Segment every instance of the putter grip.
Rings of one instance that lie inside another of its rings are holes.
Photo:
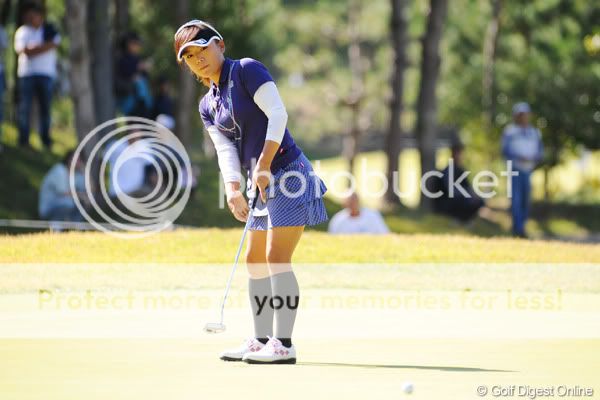
[[[254,209],[258,200],[258,198],[260,194],[258,187],[256,187],[253,199],[251,199],[250,208],[252,210]]]

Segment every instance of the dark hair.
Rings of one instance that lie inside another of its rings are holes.
[[[127,48],[130,42],[139,42],[141,43],[142,41],[140,37],[136,32],[132,31],[130,31],[122,35],[119,41],[119,46],[120,50],[124,52],[127,51]]]
[[[181,48],[183,46],[187,43],[197,39],[196,38],[201,32],[207,30],[213,32],[213,30],[207,27],[189,26],[188,27],[181,29],[176,35],[174,39],[174,49],[176,56]],[[194,72],[190,70],[190,71],[196,78],[199,81],[205,86],[210,88],[210,79],[197,76]],[[183,60],[176,60],[180,65],[184,64],[187,66]]]
[[[464,150],[464,146],[462,142],[460,142],[452,144],[451,149],[452,154],[457,154],[463,151]]]
[[[29,12],[35,12],[44,15],[45,11],[42,5],[37,2],[31,1],[26,3],[22,6],[21,11],[22,15],[24,15]]]

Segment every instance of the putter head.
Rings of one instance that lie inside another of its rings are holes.
[[[220,333],[225,331],[226,329],[225,325],[221,323],[207,323],[204,328],[205,332],[210,333]]]

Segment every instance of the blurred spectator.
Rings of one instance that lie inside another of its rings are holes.
[[[141,40],[136,33],[128,33],[121,41],[120,55],[117,58],[115,70],[115,92],[119,109],[125,116],[134,116],[150,118],[153,105],[151,92],[148,80],[147,65],[141,60],[142,44]]]
[[[155,190],[157,189],[159,182],[159,172],[154,165],[150,164],[146,164],[144,172],[144,181],[142,186],[135,192],[134,197],[143,197],[147,196]],[[166,186],[168,184],[163,174],[163,178],[161,186],[157,191],[153,197],[155,199],[163,194]]]
[[[142,188],[146,180],[145,174],[147,165],[151,163],[150,159],[151,155],[146,141],[139,136],[131,136],[126,140],[121,139],[109,145],[105,153],[105,157],[107,157],[110,170],[109,189],[109,196],[115,196],[120,193],[131,195]]]
[[[19,135],[19,146],[29,147],[30,119],[32,101],[35,96],[38,100],[40,122],[39,131],[43,144],[48,150],[51,146],[50,130],[51,118],[51,107],[53,83],[57,73],[57,48],[61,41],[61,37],[54,26],[44,22],[44,12],[41,7],[33,2],[23,7],[25,24],[18,28],[15,33],[14,44],[15,50],[18,55],[18,66],[17,70],[19,90],[18,121]]]
[[[513,234],[520,237],[526,237],[525,226],[528,217],[531,187],[530,178],[532,172],[543,157],[543,146],[540,131],[529,124],[531,109],[527,103],[522,102],[514,105],[513,110],[514,123],[510,124],[504,129],[502,137],[502,155],[513,163],[513,169],[519,174],[511,177],[512,195],[511,209],[513,222]]]
[[[41,218],[46,220],[79,222],[83,221],[83,217],[77,207],[70,191],[69,170],[74,155],[74,151],[69,151],[60,163],[55,164],[44,177],[41,184],[39,195],[38,211]],[[79,157],[75,166],[75,185],[76,191],[81,199],[86,199],[85,195],[84,178],[82,172],[84,165],[82,160]],[[86,200],[81,202],[85,204]]]
[[[390,232],[384,221],[381,215],[378,211],[370,209],[364,207],[360,207],[359,197],[356,193],[352,193],[344,202],[344,209],[335,214],[330,221],[328,231],[333,234],[383,234]]]
[[[463,161],[463,155],[464,147],[461,142],[456,142],[452,147],[451,163],[443,170],[439,185],[434,192],[441,191],[443,195],[434,199],[434,211],[445,214],[464,222],[471,220],[485,204],[483,200],[475,192],[467,179],[459,180],[465,172]],[[460,185],[464,193],[456,187]],[[451,197],[450,189],[453,184],[452,195]],[[460,182],[455,184],[458,180]]]
[[[2,136],[2,125],[4,112],[4,103],[3,99],[6,86],[6,78],[4,61],[6,48],[8,47],[8,38],[4,26],[0,25],[0,140]],[[2,145],[0,142],[0,152],[3,150]]]
[[[156,94],[154,98],[154,102],[152,114],[152,119],[158,120],[159,115],[165,115],[170,117],[174,119],[174,101],[171,95],[171,91],[170,84],[168,80],[165,76],[161,76],[157,82],[157,90]],[[172,127],[166,127],[172,131],[174,128],[174,123]]]

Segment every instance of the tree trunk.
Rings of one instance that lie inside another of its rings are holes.
[[[192,140],[192,123],[191,116],[194,115],[194,111],[197,107],[194,106],[195,95],[197,84],[191,74],[186,69],[182,67],[179,72],[177,95],[176,124],[175,132],[185,147],[190,147]],[[176,7],[176,18],[178,26],[186,22],[190,19],[190,0],[177,0],[175,5]]]
[[[115,31],[114,40],[117,42],[127,33],[129,29],[130,13],[130,0],[114,0],[115,11],[114,22],[114,33]]]
[[[93,90],[95,121],[96,126],[114,118],[116,110],[113,88],[113,66],[114,62],[110,32],[111,26],[108,9],[109,0],[89,0],[88,11],[88,40],[91,51],[91,75]],[[100,176],[101,152],[96,152],[95,157],[88,159],[91,164],[91,175],[93,182],[93,190],[99,194],[99,183],[104,177]],[[91,145],[95,145],[101,137],[107,134],[107,129],[89,141]]]
[[[437,114],[436,86],[440,68],[441,60],[439,53],[439,48],[443,31],[443,28],[447,13],[448,0],[431,0],[426,32],[422,44],[421,77],[417,107],[417,116],[416,133],[420,154],[422,175],[435,169]],[[421,194],[420,206],[427,210],[431,209],[432,200]]]
[[[495,66],[496,52],[499,38],[500,18],[502,4],[502,0],[492,0],[492,18],[488,25],[484,41],[483,54],[483,63],[482,96],[482,103],[484,115],[484,122],[487,126],[488,132],[493,128],[496,110]]]
[[[2,26],[6,26],[10,17],[12,9],[12,0],[4,0],[4,1],[1,8],[0,15],[0,24],[2,24]]]
[[[344,137],[343,144],[343,153],[349,164],[349,172],[353,174],[354,172],[355,162],[359,151],[361,131],[359,125],[359,121],[361,110],[361,106],[359,101],[347,104],[351,111],[350,132]]]
[[[109,5],[108,0],[90,0],[89,7],[89,28],[88,32],[91,52],[92,66],[92,76],[95,110],[96,120],[96,124],[100,124],[115,117],[115,101],[113,89],[113,64],[114,62],[111,41],[110,30],[111,29],[108,8]]]
[[[359,24],[361,13],[361,4],[359,0],[354,0],[349,4],[348,17],[349,37],[350,43],[348,47],[348,58],[351,75],[351,91],[345,102],[351,111],[351,117],[349,131],[345,139],[344,151],[349,163],[350,173],[354,173],[355,160],[359,150],[362,133],[360,123],[362,108],[362,103],[365,94],[364,85],[364,63],[361,52]]]
[[[394,65],[392,73],[392,98],[389,107],[390,113],[389,128],[386,140],[386,154],[388,162],[387,173],[388,189],[385,196],[385,202],[391,206],[400,204],[400,199],[394,192],[394,183],[399,177],[399,165],[400,141],[402,132],[401,127],[401,117],[403,109],[403,96],[404,86],[403,82],[404,74],[407,64],[406,56],[407,30],[405,11],[407,7],[407,0],[392,0],[391,35],[391,40],[393,44],[394,56]],[[397,171],[398,178],[394,178],[394,171]]]
[[[67,28],[70,39],[70,50],[69,54],[70,66],[71,96],[74,104],[75,116],[75,125],[78,139],[80,143],[88,132],[95,128],[94,102],[91,79],[89,46],[87,40],[86,30],[87,24],[87,12],[88,0],[67,0],[66,5],[69,11],[65,16]],[[91,149],[87,148],[85,152],[87,156]]]

